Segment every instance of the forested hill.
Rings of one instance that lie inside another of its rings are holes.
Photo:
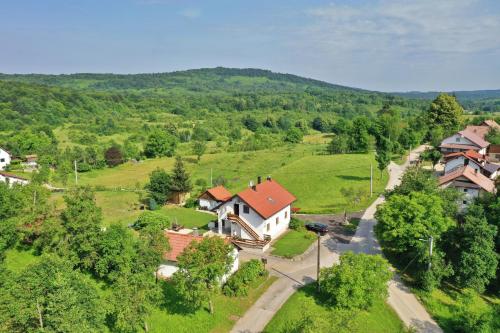
[[[289,74],[282,74],[260,69],[239,69],[218,67],[214,68],[197,69],[164,73],[138,74],[93,74],[85,73],[64,75],[18,74],[0,74],[0,80],[19,81],[23,82],[77,88],[87,88],[95,90],[150,90],[165,89],[184,90],[196,92],[218,92],[232,93],[237,92],[242,93],[266,91],[304,91],[310,89],[318,89],[332,91],[342,91],[361,92],[361,89],[352,88]]]
[[[459,101],[473,100],[482,99],[496,99],[500,98],[500,89],[495,90],[484,90],[462,91],[458,91],[448,92],[448,94],[452,94],[456,96]],[[410,98],[415,99],[424,99],[431,100],[437,97],[440,92],[434,91],[424,92],[414,91],[409,92],[395,92],[390,94],[398,96]]]

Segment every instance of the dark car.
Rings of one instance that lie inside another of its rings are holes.
[[[317,223],[308,223],[305,225],[306,229],[317,233],[319,232],[321,235],[325,235],[328,231],[328,226],[325,224],[319,223],[315,222]]]

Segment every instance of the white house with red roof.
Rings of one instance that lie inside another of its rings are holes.
[[[0,170],[5,170],[5,167],[11,163],[11,154],[6,150],[1,147],[0,148]]]
[[[2,171],[0,171],[0,182],[2,182],[7,183],[11,188],[14,184],[21,185],[27,185],[29,182],[29,180],[22,177],[20,177],[16,175]]]
[[[445,162],[444,173],[447,174],[465,166],[468,166],[478,171],[487,177],[491,179],[496,179],[498,175],[498,170],[500,169],[500,165],[489,163],[484,155],[481,155],[476,152],[469,150],[470,151],[449,154],[445,156]]]
[[[278,237],[287,230],[290,222],[291,214],[291,205],[296,199],[294,195],[289,192],[277,182],[269,177],[263,181],[258,176],[258,181],[256,185],[250,184],[250,187],[238,193],[217,208],[218,218],[216,232],[223,234],[230,234],[234,242],[241,241],[240,245],[253,244],[257,247],[261,248],[266,246],[270,240]]]
[[[225,202],[232,198],[232,195],[224,186],[220,185],[213,188],[208,189],[204,192],[198,197],[199,205],[200,209],[213,210],[220,205]]]
[[[443,140],[440,145],[441,153],[446,154],[471,150],[475,151],[484,156],[487,152],[487,148],[491,144],[479,135],[469,130],[463,130]]]
[[[199,242],[203,240],[203,236],[196,235],[192,233],[192,230],[188,229],[183,229],[179,231],[165,230],[163,235],[168,239],[170,250],[164,254],[164,263],[160,265],[157,271],[157,276],[161,278],[170,278],[179,269],[177,266],[177,257],[193,242]],[[232,258],[232,265],[228,274],[222,278],[223,282],[232,274],[238,270],[239,266],[239,254],[238,250],[235,246],[230,254]],[[229,239],[226,240],[229,244]]]
[[[475,169],[470,166],[463,166],[451,172],[446,174],[439,178],[439,185],[443,188],[452,187],[464,194],[464,196],[460,204],[462,210],[476,198],[486,192],[493,193],[495,192],[495,185],[493,181],[484,175],[477,169]]]

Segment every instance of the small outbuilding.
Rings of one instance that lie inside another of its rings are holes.
[[[208,189],[204,192],[198,197],[199,203],[199,208],[211,211],[222,204],[222,203],[226,202],[232,198],[232,194],[223,186],[222,185]]]

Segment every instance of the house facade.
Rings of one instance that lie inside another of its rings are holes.
[[[223,203],[231,199],[233,195],[223,186],[221,185],[216,187],[208,189],[199,196],[198,199],[200,209],[212,211]]]
[[[0,171],[0,182],[2,182],[7,183],[11,188],[14,184],[23,185],[27,185],[29,182],[29,180],[15,175],[13,174]]]
[[[440,149],[442,153],[446,155],[446,154],[458,152],[464,152],[468,150],[472,150],[482,155],[486,154],[489,143],[478,135],[470,131],[463,130],[443,140],[440,145]]]
[[[461,193],[464,193],[459,206],[462,210],[464,209],[477,198],[486,192],[491,193],[495,193],[495,186],[494,181],[484,175],[477,169],[475,169],[470,166],[463,166],[439,178],[439,186],[443,188],[452,187],[456,189]]]
[[[11,162],[11,157],[10,153],[6,150],[0,147],[0,170],[5,170],[6,166],[10,164]]]
[[[290,222],[291,214],[291,205],[296,199],[293,195],[278,183],[269,177],[263,182],[259,176],[257,184],[253,185],[241,192],[235,195],[229,200],[221,204],[217,211],[218,217],[216,231],[221,234],[227,234],[237,241],[239,240],[244,243],[252,242],[264,246],[271,240],[277,238],[287,230]]]
[[[455,154],[451,159],[449,156],[446,159],[446,163],[444,169],[444,174],[447,174],[456,170],[462,167],[467,166],[479,172],[489,178],[493,180],[497,178],[500,165],[489,163],[485,159],[481,158],[475,158],[474,154],[469,154],[469,152]]]
[[[164,261],[158,268],[156,273],[158,277],[166,279],[171,278],[175,272],[179,270],[177,263],[177,257],[193,242],[199,242],[203,240],[203,236],[195,235],[188,229],[184,229],[180,231],[165,230],[164,233],[169,242],[170,250],[164,254]],[[226,281],[228,277],[238,270],[239,266],[239,252],[237,247],[233,246],[233,250],[230,254],[232,261],[231,267],[229,273],[222,278],[222,283]]]

